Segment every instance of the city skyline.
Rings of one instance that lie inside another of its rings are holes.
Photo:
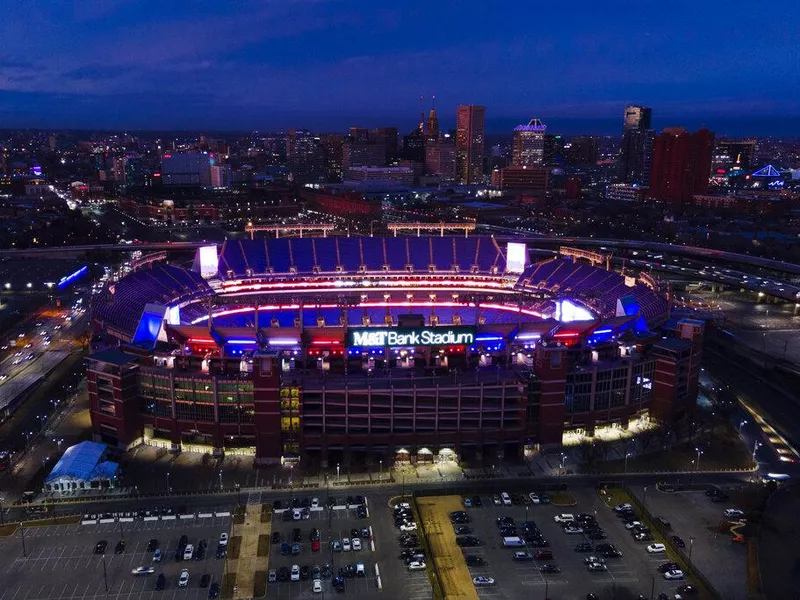
[[[677,125],[695,128],[704,125],[725,135],[800,135],[800,105],[792,93],[800,68],[782,57],[791,56],[796,26],[787,19],[752,20],[749,7],[732,5],[721,11],[680,2],[666,16],[655,2],[642,2],[633,13],[621,4],[608,6],[599,17],[579,8],[512,6],[486,12],[473,4],[407,2],[402,9],[380,9],[369,3],[300,2],[284,5],[244,2],[235,10],[208,2],[169,5],[94,0],[75,8],[43,3],[34,12],[22,4],[6,7],[0,27],[0,123],[5,127],[131,129],[283,130],[304,127],[320,130],[341,130],[353,124],[368,127],[391,124],[406,132],[415,125],[419,96],[435,93],[443,131],[455,127],[455,106],[469,104],[487,106],[486,133],[505,132],[532,114],[544,120],[554,132],[613,134],[619,132],[619,110],[626,104],[643,104],[654,108],[653,129]],[[536,37],[515,25],[536,22]],[[780,0],[772,6],[775,15],[791,5]],[[769,36],[770,46],[758,43]]]

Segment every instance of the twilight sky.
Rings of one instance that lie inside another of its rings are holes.
[[[798,0],[773,0],[767,5],[736,0],[725,3],[696,0],[573,0],[568,2],[441,0],[180,0],[10,0],[0,5],[0,127],[265,130],[305,127],[333,131],[352,125],[398,125],[403,132],[413,128],[419,112],[419,96],[434,94],[443,127],[454,127],[455,106],[460,103],[485,104],[489,131],[504,131],[534,115],[544,119],[555,132],[618,133],[624,103],[642,103],[653,107],[654,126],[707,124],[721,133],[777,133],[800,134],[800,22],[795,17]]]

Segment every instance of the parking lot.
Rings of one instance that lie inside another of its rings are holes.
[[[573,490],[578,505],[567,507],[558,507],[550,505],[518,504],[511,506],[495,506],[489,496],[481,496],[482,506],[464,509],[471,518],[468,525],[482,545],[463,548],[464,555],[480,557],[485,561],[485,565],[469,567],[473,577],[484,576],[494,578],[495,584],[476,588],[480,597],[488,599],[514,599],[526,597],[548,597],[569,600],[585,599],[587,593],[597,594],[599,598],[613,598],[626,590],[633,594],[657,597],[658,593],[668,593],[671,598],[677,587],[686,581],[666,581],[656,568],[669,560],[665,555],[651,555],[646,552],[647,542],[635,542],[622,523],[602,501],[593,488]],[[566,534],[553,517],[561,513],[585,513],[594,516],[607,535],[607,539],[593,543],[613,543],[622,553],[622,557],[605,559],[607,571],[589,572],[583,560],[591,553],[575,552],[575,545],[584,542],[591,542],[582,534]],[[518,524],[524,521],[534,521],[547,541],[553,555],[552,560],[518,562],[513,559],[515,551],[536,552],[536,547],[505,548],[495,519],[501,516],[509,516]],[[541,573],[539,567],[544,564],[555,564],[560,570],[556,573]]]
[[[0,600],[14,600],[116,598],[135,599],[164,598],[198,599],[208,597],[210,586],[221,581],[225,560],[215,558],[215,551],[220,534],[230,530],[231,517],[202,518],[144,521],[138,517],[132,522],[126,522],[28,527],[11,537],[0,540]],[[209,545],[202,560],[176,561],[175,552],[181,535],[185,535],[196,548],[202,539]],[[162,552],[162,562],[153,564],[153,553],[147,549],[150,539],[156,539]],[[183,568],[190,572],[187,588],[178,588],[178,578]],[[153,574],[134,575],[130,572],[139,566],[154,567]],[[156,579],[162,572],[165,576],[165,590],[156,590]],[[104,554],[95,553],[97,543],[103,540],[108,543]],[[199,586],[203,574],[209,574],[207,589]],[[124,550],[116,554],[119,541],[124,542]]]
[[[692,537],[692,562],[711,582],[722,597],[732,600],[744,600],[747,596],[746,546],[732,543],[732,536],[711,530],[724,520],[724,510],[737,506],[732,501],[714,503],[701,491],[693,491],[666,493],[658,491],[654,486],[648,486],[646,497],[648,509],[655,515],[664,517],[670,522],[673,532],[681,537],[687,545]],[[633,486],[632,490],[641,500],[644,496],[643,486]]]
[[[342,569],[346,597],[368,597],[374,595],[378,589],[375,570],[376,554],[372,549],[372,536],[369,499],[365,499],[365,504],[348,504],[343,497],[330,507],[324,505],[307,510],[307,518],[292,519],[293,509],[277,509],[273,514],[269,569],[276,572],[279,581],[268,584],[267,597],[284,599],[312,597],[312,570],[316,567],[320,569],[323,594],[334,594],[333,581]],[[302,577],[295,581],[291,580],[292,565],[308,568],[308,573],[301,571]],[[363,570],[358,574],[345,572],[347,565],[354,565],[363,564]],[[280,572],[282,568],[289,572],[289,580],[281,581]],[[319,550],[313,551],[312,530],[319,543]],[[353,538],[358,538],[361,545],[361,550],[354,549]],[[362,505],[367,516],[359,517],[357,508]],[[330,576],[323,576],[326,570],[330,571]],[[343,540],[349,540],[349,544],[345,546]],[[338,544],[334,552],[334,540]]]

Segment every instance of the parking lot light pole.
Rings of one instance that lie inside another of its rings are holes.
[[[383,468],[382,470],[383,463],[382,459],[380,460],[379,461],[380,468],[379,475],[379,480],[382,480],[382,474]]]
[[[23,552],[23,557],[27,557],[27,553],[25,543],[24,530],[24,526],[23,522],[20,522],[20,528],[21,540]]]
[[[647,492],[647,486],[644,486],[643,491],[643,505],[646,510],[647,504],[646,505]]]
[[[168,470],[166,474],[166,490],[168,495],[170,492],[170,486],[169,482],[170,478],[170,471]]]
[[[742,432],[742,428],[746,423],[747,425],[747,421],[746,419],[742,419],[739,424],[738,431],[738,432],[741,437]]]
[[[102,555],[104,583],[106,595],[108,592],[108,587],[107,570],[105,556],[105,554]]]
[[[337,483],[341,482],[340,481],[340,463],[337,463],[337,468],[336,466],[337,472]]]
[[[224,490],[223,489],[222,470],[220,470],[219,473],[219,481],[220,491]]]
[[[692,535],[689,538],[689,546],[688,561],[690,573],[692,570],[692,554],[693,544],[695,539]]]
[[[703,453],[702,449],[698,447],[696,447],[697,459],[696,467],[696,471],[699,472],[700,461],[700,457]]]

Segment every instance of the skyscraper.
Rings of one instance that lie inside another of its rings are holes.
[[[526,124],[522,124],[515,127],[512,142],[512,165],[517,166],[542,166],[544,163],[545,141],[546,125],[538,119],[533,118]]]
[[[291,129],[286,138],[286,150],[287,162],[293,178],[303,181],[324,181],[326,177],[327,167],[324,148],[321,136],[306,130],[297,130]]]
[[[211,167],[214,163],[213,155],[206,152],[189,152],[191,153],[167,154],[162,155],[161,167],[162,181],[163,185],[182,186],[192,186],[209,187],[211,183]]]
[[[458,178],[460,183],[465,184],[480,183],[483,179],[483,160],[485,137],[485,107],[478,105],[459,105],[457,111],[457,122],[456,145],[459,163],[458,168]]]
[[[704,194],[708,191],[714,140],[714,133],[706,129],[701,129],[691,134],[681,127],[666,128],[655,138],[649,196],[657,200],[675,203],[687,202],[696,194]]]
[[[648,107],[633,105],[629,105],[625,107],[624,118],[624,131],[631,129],[651,129],[651,119],[652,109]]]
[[[649,182],[652,159],[654,132],[651,128],[651,108],[635,105],[625,106],[622,140],[619,159],[619,176],[622,181],[628,183],[644,183]]]

